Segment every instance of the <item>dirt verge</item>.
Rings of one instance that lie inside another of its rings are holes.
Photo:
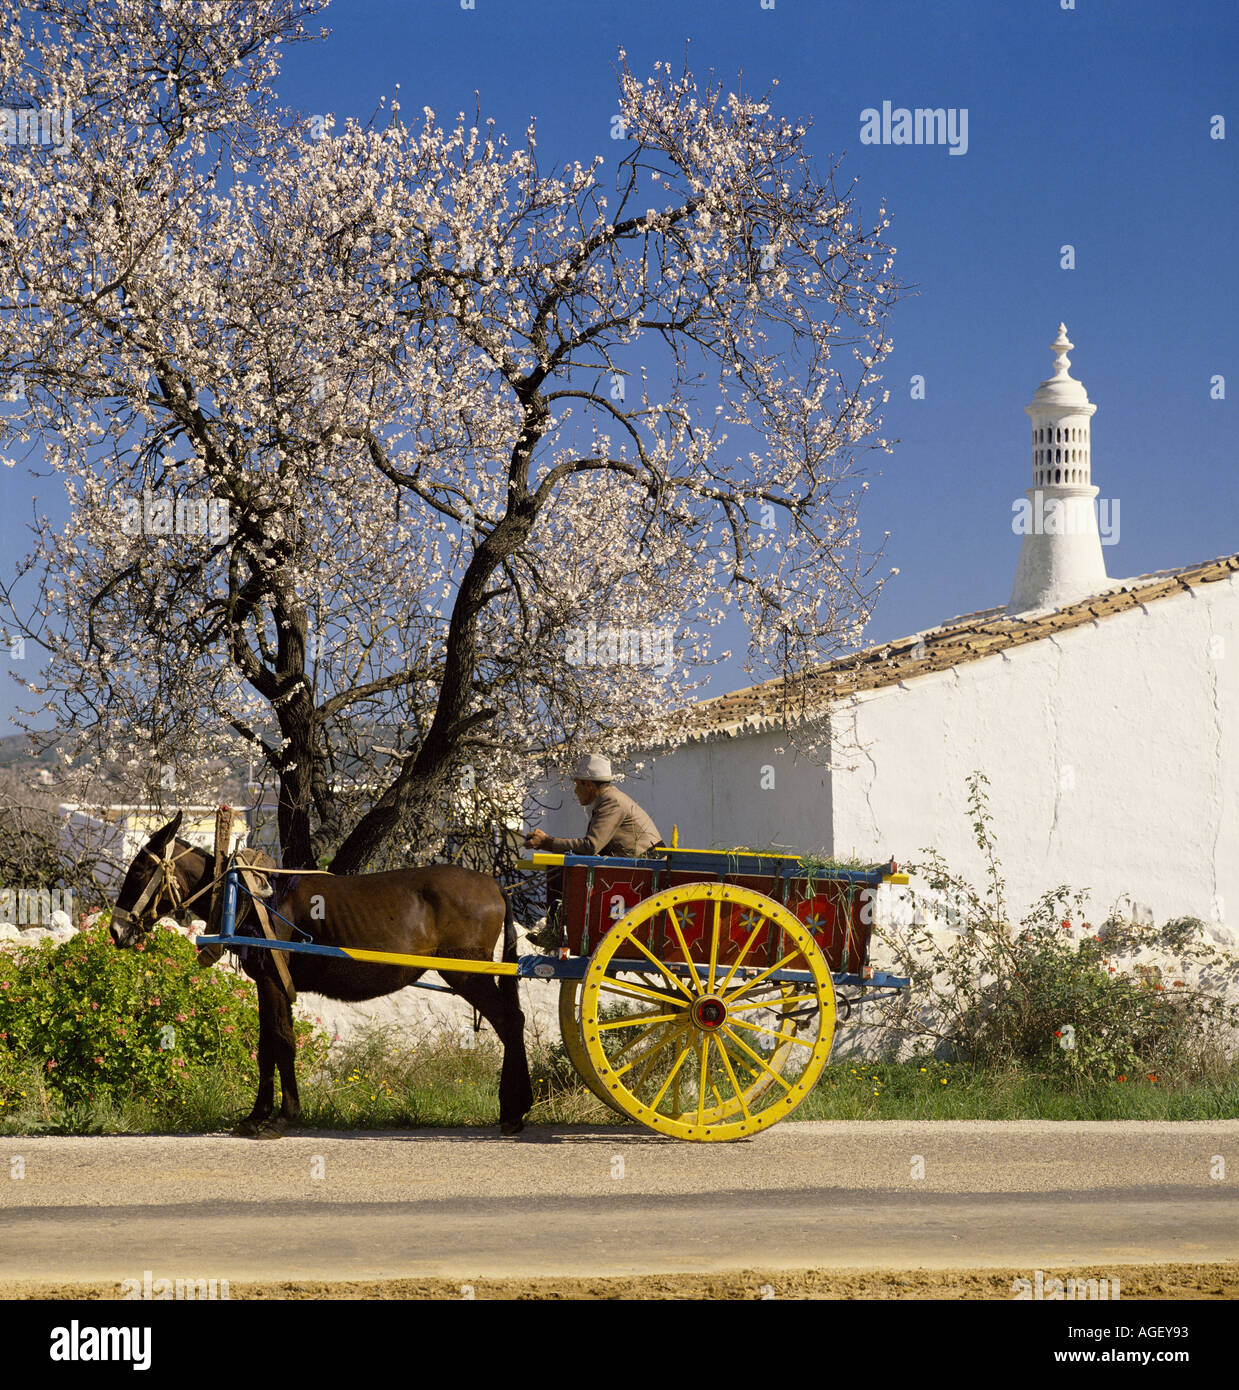
[[[908,1299],[1011,1300],[1015,1279],[1032,1279],[1034,1271],[1021,1269],[909,1270],[905,1271],[753,1269],[721,1274],[675,1274],[586,1278],[480,1278],[468,1284],[440,1279],[402,1279],[350,1282],[299,1281],[231,1284],[229,1298],[268,1300],[458,1300],[465,1298],[493,1300],[695,1300],[820,1299],[899,1300]],[[1122,1299],[1194,1300],[1239,1299],[1239,1265],[1238,1261],[1213,1264],[1155,1264],[1043,1270],[1044,1279],[1118,1279]],[[0,1299],[111,1300],[120,1298],[120,1283],[41,1283],[29,1281],[0,1281]]]

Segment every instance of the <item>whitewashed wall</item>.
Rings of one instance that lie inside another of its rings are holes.
[[[746,845],[756,848],[786,847],[788,852],[829,852],[831,831],[831,783],[827,769],[796,753],[784,734],[759,734],[681,746],[674,751],[644,758],[644,766],[615,783],[651,815],[667,843],[671,842],[673,825],[678,827],[680,845],[698,848],[729,848]],[[581,836],[588,825],[588,812],[577,803],[569,782],[539,784],[538,798],[560,809],[544,816],[534,815],[530,820],[555,835]]]
[[[1119,898],[1150,909],[1157,921],[1186,914],[1229,925],[1239,938],[1239,578],[1232,577],[953,669],[861,695],[834,714],[833,773],[798,756],[784,733],[759,733],[689,745],[645,759],[645,767],[619,784],[650,812],[666,839],[678,823],[681,844],[705,847],[747,845],[908,862],[926,847],[937,847],[952,868],[981,884],[983,866],[967,810],[966,778],[977,768],[989,778],[990,809],[1013,910],[1019,911],[1060,882],[1090,890],[1092,919],[1098,922]],[[555,834],[582,834],[588,819],[566,783],[540,789],[560,810],[530,819]],[[761,788],[765,767],[774,768],[774,788]]]
[[[836,723],[870,751],[861,757],[840,756],[832,792],[836,852],[912,860],[923,846],[936,846],[954,869],[981,881],[982,866],[967,812],[965,779],[977,767],[990,779],[990,807],[1013,909],[1018,910],[1058,883],[1091,890],[1094,922],[1123,894],[1151,909],[1156,922],[1184,914],[1239,925],[1239,585],[1233,577],[973,663],[860,696]]]

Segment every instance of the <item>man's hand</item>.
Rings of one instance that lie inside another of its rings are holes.
[[[524,840],[525,847],[537,850],[551,838],[545,832],[540,829],[536,829],[527,834]]]

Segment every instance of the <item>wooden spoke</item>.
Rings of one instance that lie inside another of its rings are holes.
[[[636,1015],[626,1019],[609,1020],[598,1024],[599,1030],[606,1031],[627,1028],[638,1027],[646,1023],[660,1023],[678,1021],[679,1013],[658,1015],[650,1015],[646,1014]]]

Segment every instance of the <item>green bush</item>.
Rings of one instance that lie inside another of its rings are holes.
[[[1239,1020],[1239,1006],[1227,1001],[1225,986],[1235,987],[1236,963],[1204,942],[1200,922],[1186,917],[1153,930],[1112,916],[1097,929],[1084,920],[1085,895],[1063,885],[1044,894],[1016,927],[1007,920],[1004,886],[980,772],[969,778],[969,804],[976,841],[985,858],[987,885],[982,892],[949,871],[939,854],[928,852],[924,864],[906,866],[925,880],[935,904],[947,904],[959,936],[945,946],[928,930],[880,934],[894,948],[899,972],[913,977],[909,995],[886,1020],[905,1034],[936,1040],[945,1055],[989,1067],[1019,1067],[1045,1076],[1080,1081],[1185,1080],[1225,1065],[1227,1047]],[[1220,980],[1213,993],[1187,982],[1192,967],[1209,964]],[[1122,964],[1123,958],[1151,948],[1173,968]]]
[[[250,980],[219,968],[207,972],[198,966],[193,945],[177,932],[158,928],[131,950],[116,949],[108,934],[106,913],[89,929],[58,945],[47,940],[13,954],[0,953],[0,1116],[28,1102],[31,1076],[37,1077],[51,1101],[66,1105],[111,1103],[145,1098],[164,1107],[195,1088],[210,1073],[225,1073],[257,1085],[258,1012],[255,986]],[[310,1024],[297,1023],[298,1045],[321,1063],[324,1044]]]

